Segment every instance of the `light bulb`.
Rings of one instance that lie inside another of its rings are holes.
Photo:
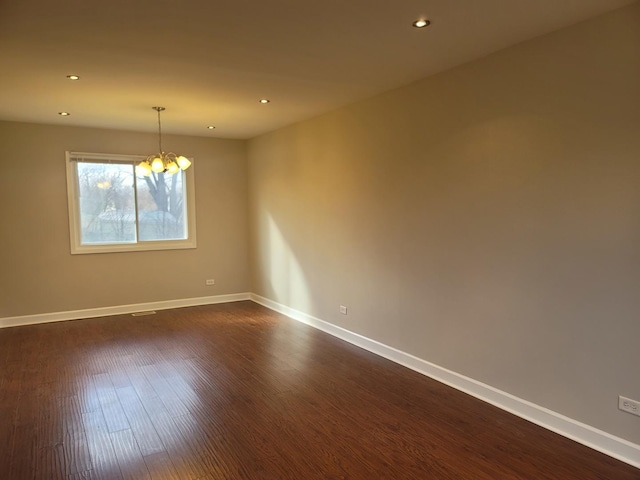
[[[153,172],[160,173],[164,171],[164,164],[161,158],[159,157],[155,157],[152,162],[151,165],[151,169]]]
[[[174,174],[180,171],[180,169],[178,165],[173,161],[169,162],[166,167],[168,175],[169,174]]]
[[[138,165],[136,167],[136,173],[141,176],[150,176],[151,174],[151,168],[148,162],[147,161],[143,161]]]
[[[182,170],[186,170],[191,164],[190,160],[187,158],[183,156],[178,156],[177,161],[177,163]]]
[[[431,22],[429,20],[423,19],[419,19],[419,20],[414,21],[412,25],[417,28],[423,28],[429,26]]]

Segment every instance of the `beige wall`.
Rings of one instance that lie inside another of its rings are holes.
[[[85,128],[48,126],[0,121],[0,143],[3,149],[2,174],[0,178],[0,203],[2,207],[2,234],[0,240],[0,318],[6,317],[216,295],[249,291],[247,252],[247,187],[246,142],[170,135],[163,136],[164,144],[195,158],[197,249],[156,252],[134,252],[110,254],[70,255],[65,168],[65,151],[129,154],[147,154],[157,147],[157,135]],[[206,278],[215,278],[216,286],[205,286]]]
[[[636,443],[640,443],[640,419],[617,410],[617,395],[640,399],[640,92],[640,4],[514,47],[450,71],[320,117],[254,139],[249,142],[249,194],[251,263],[254,269],[251,291],[427,360]],[[349,307],[347,317],[339,314],[340,303]]]

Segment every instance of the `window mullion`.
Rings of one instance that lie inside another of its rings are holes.
[[[136,244],[140,243],[139,226],[138,201],[138,191],[137,184],[138,178],[135,169],[135,164],[132,164],[133,172],[134,207],[135,225],[135,242]]]

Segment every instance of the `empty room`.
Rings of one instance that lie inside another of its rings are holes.
[[[4,479],[257,479],[640,479],[640,3],[636,0],[432,0],[312,2],[301,0],[220,2],[215,0],[104,2],[27,0],[0,2],[0,139],[2,144],[0,267],[0,477]]]

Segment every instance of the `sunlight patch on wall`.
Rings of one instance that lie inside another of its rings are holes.
[[[271,216],[267,213],[267,228],[265,245],[268,251],[263,252],[264,256],[263,261],[269,274],[269,280],[271,288],[275,295],[273,300],[305,312],[311,312],[312,303],[307,281],[302,268],[287,240],[276,223]]]

